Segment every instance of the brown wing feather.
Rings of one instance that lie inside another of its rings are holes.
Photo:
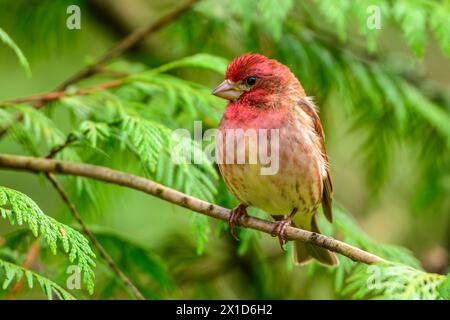
[[[333,187],[333,183],[331,173],[329,169],[327,169],[327,176],[324,180],[324,187],[322,201],[322,205],[324,213],[327,219],[331,224],[332,220],[332,207]]]
[[[323,190],[322,201],[322,205],[324,213],[328,221],[332,223],[332,207],[333,187],[333,183],[332,179],[331,172],[328,166],[328,158],[325,146],[325,137],[323,127],[321,123],[314,104],[310,98],[306,97],[301,100],[299,104],[303,111],[309,115],[313,121],[314,127],[317,134],[320,138],[321,147],[323,155],[327,165],[327,175],[323,181],[324,186]]]

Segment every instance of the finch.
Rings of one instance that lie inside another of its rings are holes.
[[[290,225],[315,232],[320,233],[317,221],[317,210],[320,204],[328,221],[332,222],[332,204],[333,185],[324,142],[324,132],[313,100],[307,96],[300,82],[286,65],[259,54],[245,54],[231,61],[227,68],[224,81],[211,94],[229,100],[219,126],[219,134],[225,137],[233,130],[278,130],[278,140],[271,138],[267,139],[268,149],[277,152],[279,164],[278,169],[274,174],[261,174],[260,168],[266,166],[258,155],[256,163],[241,163],[220,161],[218,165],[222,176],[231,193],[239,200],[240,204],[232,210],[228,221],[232,235],[237,238],[234,226],[247,212],[247,207],[255,207],[270,213],[277,221],[272,236],[278,236],[282,246],[286,242],[285,229]],[[303,265],[314,259],[323,265],[334,266],[339,264],[335,254],[323,248],[299,241],[294,241],[293,259],[296,264]],[[216,139],[216,151],[227,157],[229,152],[234,152],[237,145],[234,141],[231,148],[226,144],[226,138]],[[249,141],[245,141],[245,159],[249,160]],[[262,143],[259,135],[256,143]]]

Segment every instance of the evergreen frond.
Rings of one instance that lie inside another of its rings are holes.
[[[0,127],[2,128],[6,128],[11,126],[14,120],[13,114],[7,110],[3,109],[0,105]]]
[[[445,276],[437,274],[428,273],[422,270],[419,262],[410,251],[402,247],[378,243],[372,239],[360,228],[352,217],[341,207],[335,206],[333,211],[334,219],[333,225],[327,224],[321,215],[320,219],[325,233],[337,234],[341,235],[343,241],[384,258],[389,262],[369,265],[355,263],[347,258],[339,255],[340,265],[333,270],[335,278],[335,290],[344,297],[350,297],[354,299],[393,299],[398,300],[417,299],[426,300],[447,299],[446,294],[448,287]],[[308,267],[313,271],[317,269],[317,265],[313,264]]]
[[[23,117],[23,121],[14,123],[10,130],[17,142],[29,152],[35,156],[39,156],[48,151],[48,148],[57,145],[64,143],[64,135],[52,120],[43,113],[29,105],[24,104],[12,105],[6,109],[13,114],[20,113]]]
[[[172,75],[149,72],[144,74],[135,75],[129,80],[134,81],[136,87],[142,90],[154,98],[150,102],[150,110],[155,110],[159,113],[162,105],[166,113],[172,113],[177,123],[187,125],[187,120],[197,119],[199,120],[208,117],[212,119],[212,123],[218,123],[219,119],[218,114],[218,107],[224,102],[219,102],[216,97],[212,96],[210,89],[195,83],[172,76]]]
[[[448,26],[448,22],[450,10],[450,1],[446,0],[447,1],[441,1],[434,4],[434,8],[431,12],[429,20],[430,27],[436,38],[442,50],[446,56],[450,56],[450,29]]]
[[[97,141],[99,140],[103,141],[110,137],[111,134],[109,126],[105,123],[101,123],[90,121],[85,121],[80,124],[80,130],[86,138],[91,146],[94,148],[98,147],[97,146]]]
[[[168,140],[169,134],[168,129],[158,123],[146,120],[136,116],[124,115],[122,124],[121,124],[120,129],[124,136],[124,138],[129,144],[133,151],[138,155],[146,170],[153,172],[156,170],[156,166],[164,145],[168,145]]]
[[[227,60],[221,57],[209,54],[204,53],[200,53],[177,60],[171,62],[155,68],[151,69],[150,73],[151,72],[161,73],[169,71],[176,68],[184,68],[188,67],[193,68],[201,68],[210,70],[216,72],[220,74],[224,74],[228,64]]]
[[[433,32],[444,53],[448,55],[449,51],[449,41],[450,32],[448,26],[448,17],[450,13],[450,3],[447,1],[410,1],[402,0],[398,1],[378,0],[344,1],[346,0],[316,0],[315,5],[320,13],[325,19],[337,35],[343,42],[347,41],[347,34],[350,28],[353,24],[351,20],[355,18],[358,22],[359,32],[367,38],[368,50],[373,53],[376,48],[376,40],[389,23],[398,27],[401,31],[407,43],[414,51],[417,56],[422,56],[426,45],[427,27]],[[368,8],[376,8],[380,16],[380,29],[370,29],[367,24],[369,14],[375,14],[375,12],[369,11]],[[317,11],[312,9],[306,11],[310,15]],[[310,6],[309,2],[308,4],[301,7]]]
[[[0,278],[4,278],[2,289],[7,290],[10,285],[15,281],[17,282],[24,279],[30,289],[34,288],[35,281],[33,280],[37,280],[44,294],[47,296],[48,300],[52,300],[56,297],[61,300],[75,300],[75,297],[73,296],[59,285],[47,278],[37,273],[7,261],[0,259]]]
[[[396,1],[392,8],[392,17],[398,22],[407,42],[413,49],[418,56],[422,56],[427,34],[426,31],[427,15],[427,11],[420,8],[417,4],[421,2],[413,1]]]
[[[176,138],[164,126],[137,118],[128,117],[123,124],[121,131],[125,133],[125,138],[129,143],[135,153],[144,164],[144,168],[149,169],[148,174],[160,183],[173,187],[186,193],[208,201],[214,201],[214,196],[217,192],[216,183],[218,175],[209,159],[208,160],[200,146],[189,138],[180,137]],[[197,238],[197,252],[202,253],[210,232],[209,221],[206,217],[193,214],[191,217],[193,231]],[[200,155],[200,161],[194,164],[190,159],[192,155]],[[178,146],[182,145],[187,148],[175,154],[173,150]],[[174,157],[178,158],[177,163],[174,162]]]
[[[278,42],[281,38],[282,33],[284,26],[284,22],[294,5],[294,0],[282,0],[277,2],[277,5],[274,6],[272,0],[263,0],[261,1],[249,0],[247,1],[241,1],[233,2],[230,8],[232,12],[244,17],[245,17],[247,30],[250,30],[252,24],[264,29],[266,31]]]
[[[446,277],[442,275],[429,273],[401,264],[387,263],[367,266],[368,265],[358,265],[352,276],[348,278],[346,285],[342,293],[356,299],[380,299],[403,300],[442,300],[448,298],[440,292],[448,291],[448,284],[445,284]]]
[[[321,224],[326,234],[341,235],[343,241],[377,255],[389,261],[388,264],[363,265],[357,264],[345,257],[339,256],[340,265],[333,270],[335,282],[335,290],[343,296],[350,296],[357,299],[372,298],[376,297],[386,299],[406,299],[413,297],[424,299],[428,299],[433,297],[437,297],[437,288],[441,282],[443,276],[430,274],[423,271],[418,260],[413,256],[412,252],[402,247],[379,243],[372,239],[359,227],[354,219],[351,215],[339,206],[334,206],[334,220],[332,226],[324,221],[323,215],[320,215]],[[387,290],[396,279],[399,281],[398,286],[404,286],[396,290]],[[414,282],[415,275],[421,275],[424,280],[423,284]],[[404,277],[397,278],[389,273],[394,271],[400,274],[404,271]],[[312,264],[309,269],[313,271],[317,269],[317,265]],[[371,286],[371,281],[373,281],[376,276],[376,287]],[[433,282],[432,287],[427,287],[429,280]],[[408,287],[407,293],[403,288]]]
[[[438,291],[441,297],[445,300],[450,300],[450,274],[447,274],[447,275],[443,281],[441,283],[438,288]]]
[[[15,225],[22,226],[25,222],[36,238],[41,235],[49,246],[53,254],[57,254],[57,247],[62,246],[63,250],[68,256],[71,263],[76,263],[83,275],[83,280],[92,295],[94,288],[94,281],[95,255],[89,245],[88,240],[77,231],[67,226],[44,214],[34,201],[27,196],[17,191],[4,187],[0,187],[0,213],[3,218],[8,220],[11,225]]]

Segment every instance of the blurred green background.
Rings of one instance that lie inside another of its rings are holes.
[[[147,37],[145,41],[125,54],[119,60],[143,63],[148,69],[195,53],[209,53],[229,60],[246,52],[259,52],[278,59],[291,67],[304,86],[308,95],[316,97],[327,138],[326,142],[335,183],[335,198],[356,220],[364,232],[377,242],[396,245],[410,249],[426,271],[445,274],[449,271],[450,207],[449,138],[433,127],[432,117],[417,113],[398,79],[406,81],[447,117],[441,120],[449,127],[450,64],[447,38],[437,39],[432,27],[432,8],[420,1],[400,1],[405,7],[398,9],[392,1],[380,1],[382,28],[366,35],[361,29],[367,13],[346,1],[262,1],[262,5],[252,1],[207,1],[198,1],[194,8],[163,29]],[[210,232],[202,255],[196,250],[197,234],[189,212],[176,206],[125,188],[96,183],[95,194],[101,204],[89,205],[77,198],[81,213],[92,228],[122,236],[155,255],[173,282],[166,286],[154,279],[134,274],[149,298],[249,298],[328,299],[348,297],[336,290],[333,272],[317,266],[290,269],[276,240],[265,234],[259,236],[251,235],[246,251],[228,235],[223,224],[210,219]],[[180,5],[181,1],[136,0],[48,1],[0,1],[0,25],[16,42],[29,60],[33,77],[28,78],[11,49],[0,43],[0,101],[51,91],[71,75],[99,57],[133,29],[147,24]],[[65,205],[43,176],[1,170],[0,184],[26,193],[48,214],[69,225],[75,225]],[[130,298],[123,287],[103,264],[99,262],[94,298]],[[213,89],[224,77],[214,72],[185,68],[171,73]],[[44,254],[33,266],[46,273],[64,278],[64,270],[57,258]],[[102,160],[103,164],[139,172],[139,163],[126,152]],[[66,112],[54,107],[47,113],[65,134],[77,125]],[[81,30],[68,30],[65,26],[67,5],[75,3],[81,7]],[[352,59],[358,60],[371,78],[368,87],[375,97],[372,101],[363,82],[351,71]],[[29,154],[22,146],[8,136],[0,140],[1,153]],[[105,236],[105,241],[117,257],[127,255],[126,247],[120,247]],[[42,298],[38,290],[21,289],[17,298]],[[6,236],[18,228],[1,221],[0,235]],[[235,202],[220,191],[216,202],[229,206]],[[405,15],[421,9],[425,14],[402,20],[397,10]],[[398,123],[393,114],[403,107],[404,117]],[[420,23],[425,18],[424,29],[408,27],[408,23]],[[446,16],[445,32],[450,34],[450,16]],[[224,105],[218,100],[218,117]],[[93,79],[85,83],[102,83],[101,79]],[[390,80],[382,84],[383,75]]]

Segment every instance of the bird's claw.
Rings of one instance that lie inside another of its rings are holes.
[[[228,225],[230,229],[232,235],[238,242],[239,240],[235,229],[235,225],[238,224],[241,217],[247,215],[247,211],[246,210],[247,206],[243,204],[239,204],[238,206],[231,210],[229,219],[228,220]]]
[[[284,247],[287,241],[285,233],[286,232],[286,228],[291,225],[292,221],[291,217],[286,218],[286,219],[276,222],[275,226],[272,231],[271,236],[276,237],[278,237],[281,249],[286,252],[286,250]]]

